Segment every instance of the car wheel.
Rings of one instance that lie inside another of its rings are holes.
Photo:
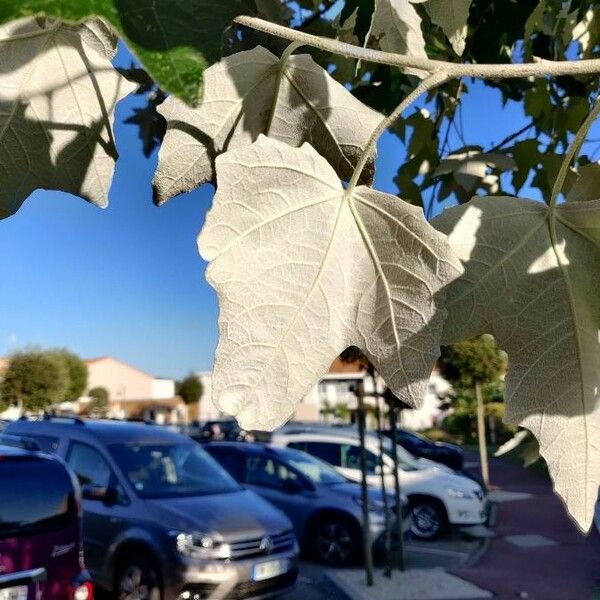
[[[116,580],[116,588],[118,600],[162,600],[162,595],[157,571],[151,561],[143,557],[125,560],[119,569]]]
[[[441,504],[431,500],[419,499],[412,502],[412,523],[411,532],[416,538],[430,540],[439,537],[446,527],[447,519],[445,510]]]
[[[314,557],[319,562],[330,566],[337,567],[349,564],[356,558],[357,550],[360,545],[360,537],[355,527],[349,520],[333,516],[319,521],[314,528],[312,532],[312,544]]]

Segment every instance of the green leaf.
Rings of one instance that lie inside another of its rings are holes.
[[[432,22],[433,23],[440,26],[451,44],[455,53],[461,57],[465,49],[465,42],[467,34],[467,21],[472,0],[428,0],[425,4],[425,8]]]
[[[366,45],[379,48],[384,51],[403,54],[426,59],[425,42],[421,28],[421,19],[413,5],[409,0],[375,0],[375,6]],[[423,77],[427,74],[417,69],[405,69],[406,73]]]
[[[136,87],[112,68],[111,60],[116,50],[117,38],[101,20],[92,19],[80,25],[69,25],[53,20],[25,18],[0,27],[0,54],[4,68],[0,70],[0,219],[15,213],[30,193],[39,188],[63,190],[80,196],[99,206],[105,206],[116,157],[112,128],[116,103]]]
[[[566,201],[571,202],[585,201],[592,199],[600,199],[600,164],[596,163],[591,163],[580,168],[566,196]]]
[[[422,211],[390,195],[362,186],[346,191],[332,167],[307,143],[298,148],[261,136],[254,144],[227,152],[216,158],[217,191],[199,239],[200,253],[209,263],[206,277],[219,296],[219,338],[213,378],[213,400],[223,410],[236,416],[243,428],[274,429],[291,416],[295,406],[327,370],[333,360],[348,346],[357,346],[367,355],[400,400],[419,406],[426,391],[432,365],[439,354],[439,339],[444,317],[437,304],[443,302],[443,287],[461,271],[445,239],[424,220]]]
[[[198,100],[201,88],[203,71],[220,57],[221,39],[224,31],[235,17],[247,11],[247,7],[239,0],[9,0],[0,1],[0,24],[22,16],[42,13],[70,21],[80,21],[94,15],[100,16],[110,23],[125,40],[131,50],[143,64],[156,82],[165,90],[192,104]]]
[[[447,344],[490,332],[508,355],[508,370],[506,378],[506,421],[528,428],[537,438],[558,492],[564,500],[570,513],[582,529],[589,530],[600,483],[600,446],[596,443],[600,424],[600,225],[600,200],[564,203],[553,209],[539,202],[509,197],[474,198],[466,205],[448,210],[433,221],[434,226],[448,235],[450,243],[463,262],[466,273],[449,286],[447,293],[448,319],[444,329],[443,342]]]

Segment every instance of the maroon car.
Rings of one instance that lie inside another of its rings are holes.
[[[0,445],[0,600],[92,600],[93,588],[83,564],[81,536],[81,516],[79,487],[71,473],[61,460],[39,452]]]

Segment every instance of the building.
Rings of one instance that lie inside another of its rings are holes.
[[[385,384],[381,376],[376,376],[375,384],[368,374],[364,361],[345,362],[336,357],[329,370],[303,399],[298,404],[292,419],[299,421],[348,421],[352,412],[357,408],[356,390],[359,383],[363,385],[366,404],[375,404],[374,390],[376,386],[378,394],[385,390]],[[450,384],[443,378],[435,367],[430,378],[428,391],[420,409],[405,409],[401,411],[401,425],[409,429],[420,430],[435,426],[445,411],[444,406],[451,390]],[[198,419],[202,421],[220,418],[224,416],[214,405],[211,400],[212,392],[212,373],[208,371],[195,373],[203,385],[203,393],[198,412]]]
[[[183,401],[175,393],[175,384],[174,379],[158,378],[113,357],[105,356],[84,361],[88,368],[88,385],[85,395],[78,401],[78,406],[75,410],[79,412],[85,411],[86,404],[90,402],[88,391],[95,387],[103,387],[109,392],[109,407],[107,416],[115,418],[136,418],[154,421],[161,424],[170,423],[179,423],[187,421],[187,409]]]

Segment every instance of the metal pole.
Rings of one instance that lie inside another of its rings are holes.
[[[364,396],[364,389],[363,382],[359,382],[357,386],[357,403],[358,405],[357,416],[360,446],[361,489],[363,532],[363,546],[365,566],[366,586],[373,586],[373,563],[368,502],[367,471],[367,458],[365,444],[365,418],[363,398]]]
[[[480,457],[482,478],[485,488],[488,489],[490,481],[489,478],[489,471],[487,449],[485,425],[484,406],[483,397],[481,388],[481,384],[478,380],[475,384],[475,388],[477,404],[477,416],[478,436]]]
[[[381,488],[383,500],[385,519],[385,540],[384,544],[385,554],[385,566],[384,575],[390,579],[392,572],[391,534],[389,505],[385,482],[384,462],[383,458],[384,454],[384,446],[382,428],[380,394],[377,392],[375,376],[372,375],[375,392],[377,426],[379,445],[379,464],[381,484]]]
[[[396,443],[397,435],[397,429],[396,422],[398,410],[390,398],[389,405],[389,414],[390,428],[392,443],[392,455],[394,466],[394,486],[396,510],[396,537],[398,566],[401,572],[405,570],[405,559],[403,533],[402,504],[401,499],[401,493],[399,477],[399,467]]]

